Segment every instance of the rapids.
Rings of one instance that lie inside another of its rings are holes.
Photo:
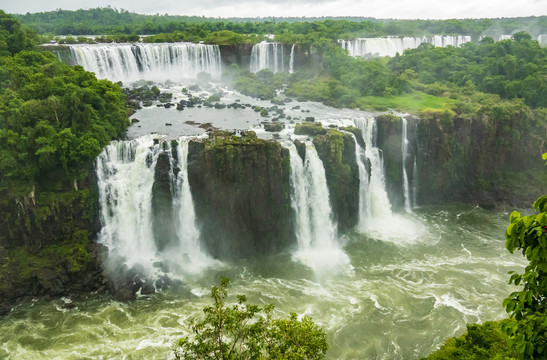
[[[508,254],[504,247],[503,232],[509,214],[486,211],[476,207],[453,205],[452,206],[414,208],[414,213],[401,215],[406,224],[390,223],[393,231],[384,237],[355,231],[343,237],[345,244],[343,248],[353,268],[352,273],[323,273],[319,276],[303,264],[293,261],[290,253],[231,264],[225,264],[223,269],[205,270],[200,274],[189,278],[184,286],[126,303],[119,303],[105,296],[91,294],[83,299],[75,299],[76,309],[62,309],[62,300],[44,301],[25,301],[0,321],[0,359],[167,359],[178,338],[189,332],[192,319],[200,315],[202,307],[210,302],[209,289],[222,276],[231,277],[230,294],[247,294],[251,303],[273,303],[281,316],[291,311],[312,316],[327,331],[330,348],[327,359],[418,359],[441,345],[445,338],[463,333],[466,323],[500,319],[506,316],[500,302],[513,290],[507,283],[507,271],[521,269],[523,262],[520,256]]]

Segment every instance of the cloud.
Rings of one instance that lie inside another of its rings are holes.
[[[293,17],[310,16],[314,17],[325,16],[361,16],[365,17],[410,19],[414,18],[427,19],[470,18],[494,17],[537,16],[547,14],[547,0],[521,0],[517,2],[511,1],[484,0],[480,2],[473,0],[414,0],[410,1],[390,0],[264,0],[257,1],[243,0],[181,0],[177,1],[165,0],[89,0],[85,1],[53,0],[22,0],[14,1],[0,0],[5,3],[0,5],[5,11],[12,13],[20,13],[50,11],[60,8],[70,10],[111,6],[118,9],[123,9],[139,13],[152,14],[203,15],[209,17],[265,17],[276,16]]]

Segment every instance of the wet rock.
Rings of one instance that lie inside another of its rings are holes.
[[[140,293],[141,291],[141,295],[150,295],[155,293],[156,291],[156,290],[152,281],[147,279],[141,288]]]
[[[71,301],[64,301],[62,305],[62,308],[65,309],[73,309],[77,306]]]
[[[132,288],[132,284],[123,284],[116,289],[113,293],[114,298],[118,301],[124,302],[131,301],[136,299],[136,295]]]
[[[11,310],[11,306],[9,301],[5,299],[0,299],[0,316],[7,315]]]
[[[64,293],[65,289],[58,273],[51,269],[47,268],[43,268],[32,272],[31,277],[34,281],[36,287],[37,285],[37,294],[47,294],[60,295]]]
[[[305,161],[306,155],[306,145],[297,139],[293,142],[296,148],[299,155],[302,159],[304,161]]]
[[[264,130],[270,132],[278,132],[284,129],[284,125],[278,122],[271,122],[273,123],[268,123],[264,124]]]

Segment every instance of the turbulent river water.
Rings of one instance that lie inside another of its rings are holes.
[[[509,214],[463,205],[446,205],[437,207],[418,207],[391,212],[389,208],[377,214],[363,212],[361,224],[352,232],[326,241],[334,243],[343,260],[321,270],[321,262],[314,258],[315,268],[301,258],[311,258],[302,252],[309,244],[274,256],[229,263],[214,262],[199,273],[185,276],[183,285],[126,303],[117,302],[103,294],[89,294],[84,298],[74,299],[75,309],[63,309],[64,299],[25,301],[16,306],[10,314],[0,319],[0,359],[169,359],[178,339],[191,331],[192,321],[200,316],[202,307],[210,303],[210,288],[224,276],[231,278],[230,294],[246,294],[251,303],[274,303],[278,315],[285,316],[290,312],[311,316],[327,333],[329,344],[328,359],[416,359],[426,355],[441,345],[446,338],[463,333],[467,323],[481,322],[505,317],[501,302],[513,289],[507,283],[507,271],[523,268],[522,256],[509,254],[505,249],[503,236]],[[261,117],[250,109],[218,109],[196,108],[181,111],[155,107],[141,110],[134,116],[141,120],[129,130],[128,137],[136,138],[152,131],[169,136],[198,135],[204,132],[199,123],[210,122],[217,127],[241,129],[258,126],[256,130],[260,137],[272,137],[260,128]],[[357,112],[329,108],[315,103],[292,104],[285,107],[285,113],[293,118],[312,116],[326,124],[363,116]],[[226,93],[223,102],[251,103],[262,106],[267,104],[233,93]],[[366,132],[371,123],[353,121]],[[368,147],[366,156],[374,161],[374,147]],[[175,88],[172,93],[181,94],[181,88]]]
[[[326,329],[330,346],[327,359],[414,359],[426,355],[440,345],[445,338],[463,333],[466,323],[504,318],[501,301],[513,290],[507,284],[508,272],[524,265],[519,255],[510,255],[504,248],[503,231],[509,215],[468,206],[454,205],[415,209],[415,214],[395,215],[384,234],[354,232],[343,237],[344,249],[352,265],[329,273],[317,273],[292,260],[289,252],[272,257],[232,264],[223,264],[205,271],[180,288],[141,298],[129,303],[116,302],[104,296],[91,294],[85,299],[77,300],[75,309],[62,309],[62,300],[33,302],[29,300],[17,306],[12,313],[0,320],[0,358],[19,359],[168,359],[178,338],[188,333],[193,319],[200,315],[202,307],[210,302],[210,288],[223,275],[232,279],[230,294],[246,294],[253,304],[273,303],[281,316],[293,311],[310,316]]]

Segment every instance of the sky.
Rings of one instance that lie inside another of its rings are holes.
[[[88,0],[84,1],[70,0],[0,0],[0,9],[10,13],[20,13],[50,11],[58,9],[71,10],[111,6],[117,9],[124,9],[132,12],[148,14],[194,15],[210,17],[287,17],[354,16],[381,18],[414,19],[482,18],[533,16],[547,15],[547,0],[414,0],[410,1],[390,0],[229,0]]]

